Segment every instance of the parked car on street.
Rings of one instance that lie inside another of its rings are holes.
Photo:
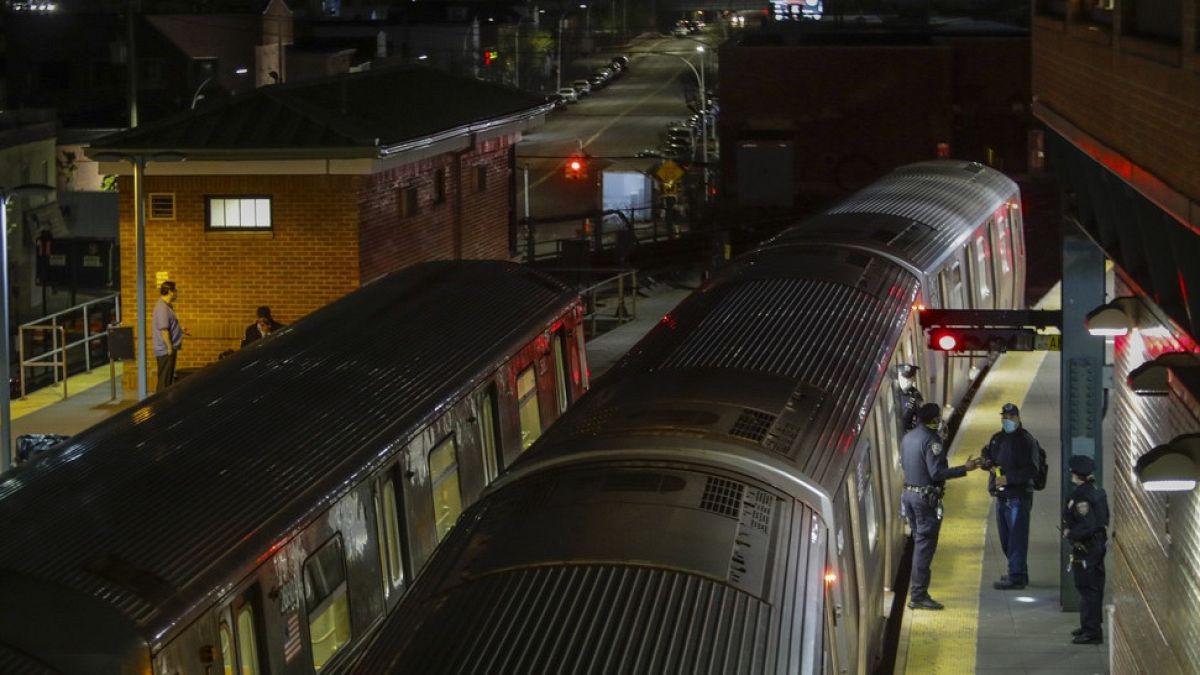
[[[547,96],[545,100],[553,104],[555,110],[563,109],[567,106],[568,100],[561,94],[555,93]]]
[[[565,87],[557,90],[557,95],[561,96],[569,103],[574,103],[578,102],[579,96],[576,90],[572,87]]]
[[[627,56],[619,55],[612,58],[611,63],[618,68],[623,71],[629,70],[630,62]]]
[[[577,79],[571,82],[572,87],[577,90],[579,97],[583,97],[589,95],[592,88],[590,82],[586,79]]]

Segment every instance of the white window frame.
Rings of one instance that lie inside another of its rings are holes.
[[[262,232],[269,232],[273,230],[273,198],[268,195],[212,195],[205,197],[205,230],[213,232],[241,231]],[[231,220],[237,221],[231,224]],[[248,225],[247,220],[252,221]]]

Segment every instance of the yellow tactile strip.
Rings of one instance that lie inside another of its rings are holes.
[[[906,611],[907,645],[901,645],[901,651],[906,651],[905,672],[915,675],[936,674],[956,675],[974,672],[979,608],[978,602],[987,523],[991,499],[986,489],[986,474],[980,470],[948,483],[944,517],[937,551],[933,562],[930,595],[946,605],[943,611]],[[1012,352],[1002,356],[985,378],[960,426],[951,450],[950,463],[956,465],[977,454],[998,428],[997,412],[1005,402],[1011,401],[1022,407],[1031,384],[1045,357],[1044,352]]]
[[[44,387],[29,393],[24,399],[14,398],[10,403],[11,417],[16,419],[64,401],[62,385]],[[108,365],[95,367],[92,371],[70,376],[67,382],[68,395],[73,397],[95,386],[109,386],[110,374]],[[115,363],[115,376],[118,393],[121,393],[122,362]]]

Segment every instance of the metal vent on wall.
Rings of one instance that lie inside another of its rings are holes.
[[[147,195],[148,201],[148,217],[152,220],[175,220],[175,193],[151,193]]]
[[[740,517],[741,505],[744,489],[742,484],[731,480],[709,476],[700,503],[700,508],[717,514],[736,519]]]
[[[729,432],[731,435],[745,438],[757,442],[762,442],[775,419],[774,415],[757,411],[746,409],[741,414]]]

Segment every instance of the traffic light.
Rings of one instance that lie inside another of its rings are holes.
[[[580,155],[575,155],[568,158],[564,166],[564,174],[566,179],[571,180],[581,180],[587,178],[587,160],[586,156]]]
[[[1052,347],[1041,345],[1036,332],[1029,328],[940,327],[936,327],[929,332],[929,348],[945,352],[986,352],[1031,351],[1037,349],[1047,349]]]
[[[483,50],[483,64],[490,67],[499,57],[498,50],[492,49]]]

